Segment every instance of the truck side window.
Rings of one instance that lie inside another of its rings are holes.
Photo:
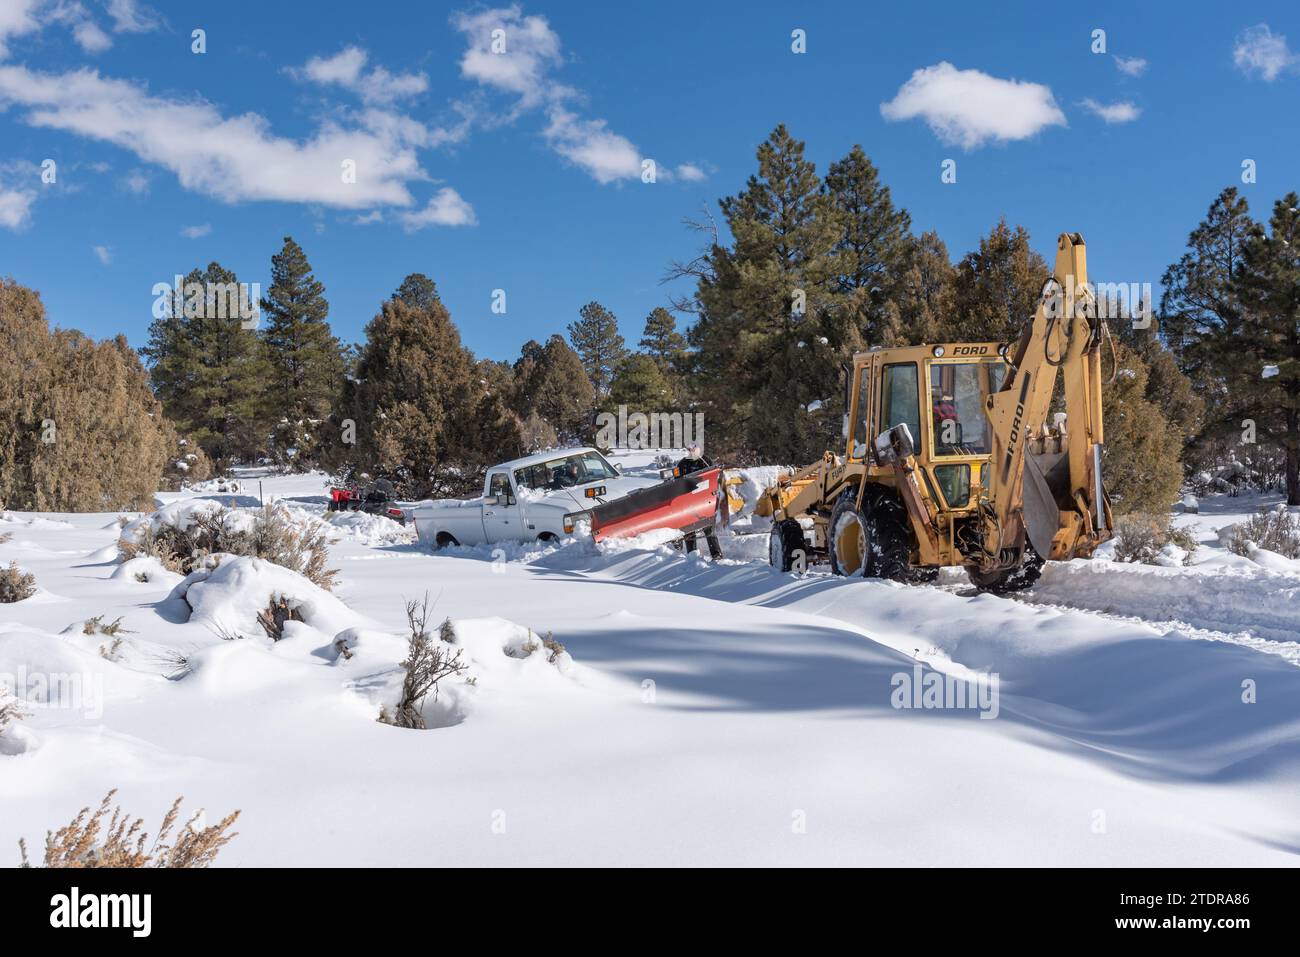
[[[917,368],[914,362],[886,365],[883,371],[881,424],[883,430],[902,424],[907,424],[916,445],[921,445]]]
[[[514,505],[514,496],[507,473],[493,473],[489,490],[489,495],[496,496],[499,504]]]

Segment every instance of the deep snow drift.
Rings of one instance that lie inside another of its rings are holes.
[[[587,541],[425,552],[400,525],[375,516],[326,514],[322,476],[244,476],[240,484],[159,497],[169,515],[220,505],[254,507],[260,494],[332,525],[333,593],[260,559],[232,558],[183,578],[147,558],[117,563],[118,515],[1,515],[0,558],[36,574],[38,594],[0,609],[0,681],[19,688],[27,716],[0,736],[0,847],[31,846],[114,786],[129,811],[153,821],[178,793],[213,816],[240,807],[239,836],[219,857],[222,865],[375,864],[1291,864],[1300,852],[1300,572],[1228,554],[1216,534],[1264,500],[1206,499],[1189,523],[1204,544],[1189,568],[1137,567],[1099,560],[1050,566],[1037,588],[1016,601],[976,594],[954,573],[930,588],[775,573],[767,567],[764,535],[724,538],[728,558],[715,564],[646,539],[597,548]],[[466,672],[446,680],[422,708],[430,730],[395,729],[375,719],[398,699],[407,649],[405,603],[428,595],[431,630],[450,617]],[[273,597],[298,612],[273,644],[255,618]],[[741,519],[736,530],[762,532],[761,520]]]

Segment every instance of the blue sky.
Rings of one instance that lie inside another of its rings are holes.
[[[805,142],[820,172],[860,142],[919,230],[936,229],[956,260],[1001,217],[1026,226],[1045,255],[1062,229],[1084,232],[1093,280],[1156,283],[1220,189],[1238,184],[1259,216],[1300,183],[1300,9],[1293,4],[1105,4],[1077,10],[1046,4],[773,3],[558,3],[497,7],[431,3],[197,2],[146,5],[138,0],[0,0],[0,272],[40,290],[54,324],[145,342],[155,285],[214,259],[263,287],[284,234],[298,239],[325,285],[335,332],[350,342],[407,273],[421,271],[434,278],[468,345],[483,357],[514,358],[523,342],[561,330],[594,298],[613,309],[629,342],[669,292],[659,281],[670,261],[693,256],[698,241],[680,222],[739,189],[755,168],[754,148],[779,121]],[[940,182],[943,160],[956,160],[957,183]],[[1256,161],[1257,183],[1240,182],[1244,159]],[[491,312],[493,290],[506,290],[506,314]],[[41,163],[56,161],[57,182],[41,183]],[[342,182],[341,159],[355,160],[356,182]],[[206,53],[191,52],[194,29],[205,30]],[[644,159],[655,161],[656,183],[641,182]],[[791,51],[795,29],[806,31],[806,53]],[[1092,52],[1098,30],[1105,30],[1106,53]]]

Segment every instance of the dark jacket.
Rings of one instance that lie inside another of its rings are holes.
[[[683,476],[709,468],[713,464],[705,457],[695,458],[687,457],[680,460],[677,467],[681,475]]]

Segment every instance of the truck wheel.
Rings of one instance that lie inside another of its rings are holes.
[[[850,489],[842,494],[834,506],[829,525],[830,542],[829,549],[832,567],[835,574],[847,577],[872,577],[875,572],[871,524],[866,514],[855,506],[856,490]]]
[[[769,561],[772,567],[781,572],[790,572],[794,565],[796,552],[802,550],[806,557],[807,549],[801,526],[792,518],[773,523],[769,539]]]
[[[1008,594],[1028,589],[1039,579],[1045,560],[1027,543],[1022,563],[1018,567],[982,574],[972,568],[967,569],[968,576],[973,584],[980,590],[996,594]]]
[[[436,537],[435,546],[438,550],[450,546],[457,546],[460,544],[454,536],[446,532],[440,532]]]

